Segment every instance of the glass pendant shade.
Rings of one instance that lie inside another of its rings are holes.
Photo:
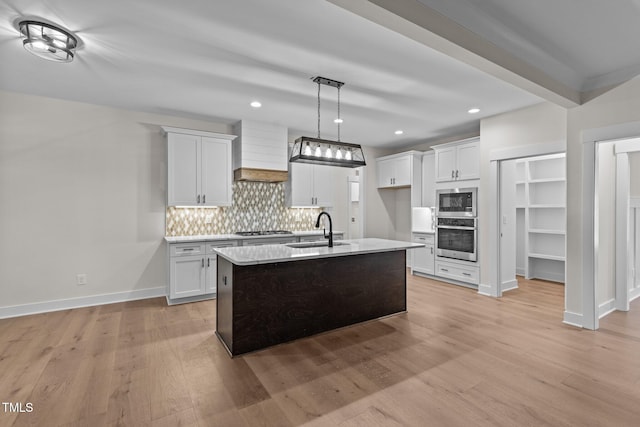
[[[74,36],[62,29],[51,24],[35,21],[27,20],[21,21],[18,25],[23,38],[23,47],[32,54],[44,59],[57,62],[72,62],[78,42]]]
[[[291,151],[290,162],[294,162],[318,164],[343,167],[355,167],[366,166],[364,155],[362,148],[359,144],[354,144],[330,140],[307,137],[301,137],[295,140]],[[306,148],[307,142],[316,147],[311,156],[307,151]],[[329,152],[331,157],[326,154]],[[335,151],[336,155],[332,155]],[[344,153],[339,155],[336,153]]]

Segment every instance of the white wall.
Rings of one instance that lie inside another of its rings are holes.
[[[579,316],[583,315],[583,277],[582,273],[583,265],[583,234],[582,230],[584,214],[583,209],[583,165],[584,145],[582,137],[585,130],[594,129],[640,121],[640,80],[636,78],[621,85],[585,104],[568,111],[567,134],[567,277],[565,289],[566,310]]]
[[[616,171],[616,162],[613,143],[601,143],[598,147],[597,177],[598,207],[596,223],[598,232],[598,246],[596,266],[598,288],[597,293],[597,305],[603,307],[603,311],[609,311],[615,298],[615,259],[616,249],[615,245],[616,227],[615,217]]]
[[[390,154],[388,150],[378,149],[370,147],[363,147],[364,152],[367,165],[364,169],[361,184],[364,185],[364,237],[367,238],[371,237],[391,239],[395,238],[396,201],[395,196],[395,190],[378,190],[377,185],[377,165],[375,159]]]
[[[166,188],[166,144],[158,126],[165,125],[226,133],[231,130],[227,125],[129,111],[0,91],[0,243],[0,308],[48,301],[154,289],[161,293],[166,284],[164,232]],[[88,285],[78,286],[75,279],[78,273],[88,274]]]

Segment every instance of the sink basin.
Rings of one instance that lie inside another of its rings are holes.
[[[286,244],[286,246],[293,248],[309,248],[328,247],[328,241],[318,241],[314,242],[305,242]],[[334,247],[337,246],[349,245],[349,243],[339,242],[334,242],[333,245]]]

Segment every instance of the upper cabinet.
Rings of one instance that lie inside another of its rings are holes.
[[[435,207],[435,154],[432,150],[424,153],[422,157],[422,206],[431,207]]]
[[[335,175],[334,171],[335,167],[293,162],[288,165],[289,178],[285,185],[285,197],[287,206],[294,207],[332,207],[334,203],[333,196],[335,189]]]
[[[378,188],[389,188],[408,187],[414,185],[420,178],[421,153],[416,151],[412,151],[381,157],[376,159],[378,175]]]
[[[457,181],[479,179],[480,175],[479,146],[479,138],[474,139],[439,145],[432,147],[435,152],[435,178],[436,182]]]
[[[167,205],[172,206],[230,206],[232,202],[231,142],[236,136],[170,127],[162,127],[167,136],[168,150],[167,164],[168,168],[168,196]]]
[[[411,206],[421,206],[422,202],[422,152],[416,151],[410,151],[382,157],[376,159],[378,182],[378,188],[405,188],[409,187],[411,190]]]

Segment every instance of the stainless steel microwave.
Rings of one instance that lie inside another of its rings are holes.
[[[436,207],[436,216],[441,217],[477,217],[477,187],[469,188],[441,189],[436,191],[437,206]]]

